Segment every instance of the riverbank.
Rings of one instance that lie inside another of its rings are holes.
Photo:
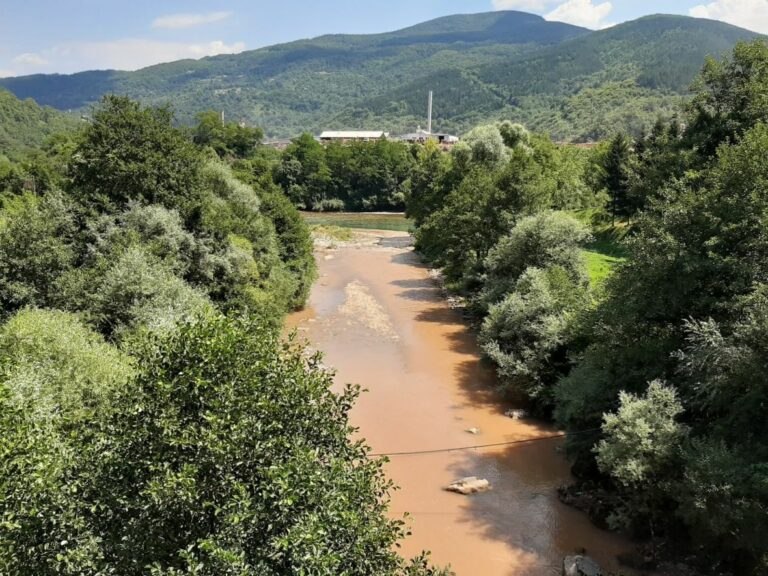
[[[325,363],[338,370],[337,385],[354,381],[367,389],[352,412],[353,421],[376,454],[388,454],[512,442],[550,436],[558,432],[545,423],[504,416],[511,407],[494,394],[494,371],[482,364],[475,340],[458,311],[451,309],[410,246],[410,236],[401,232],[356,231],[353,240],[322,245],[316,251],[320,274],[306,310],[293,316],[290,322],[310,344],[325,353]],[[596,529],[585,515],[559,502],[557,489],[571,481],[568,463],[561,453],[559,439],[468,450],[390,456],[386,471],[400,489],[393,494],[391,514],[397,518],[409,513],[407,521],[413,532],[403,545],[402,553],[410,557],[427,548],[437,564],[452,566],[459,576],[559,575],[564,556],[585,550],[607,569],[617,570],[617,555],[630,550],[632,544],[617,535]],[[492,491],[465,497],[442,490],[456,479],[474,475],[491,481]]]
[[[336,226],[346,228],[408,232],[412,226],[412,222],[406,218],[404,213],[400,212],[305,212],[301,215],[310,226]]]

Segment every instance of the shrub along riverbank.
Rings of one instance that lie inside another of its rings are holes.
[[[652,544],[643,562],[650,568],[672,552],[689,552],[703,573],[768,574],[768,444],[766,368],[767,358],[768,168],[763,160],[768,149],[768,45],[763,41],[739,45],[728,59],[707,61],[694,87],[695,96],[676,122],[658,123],[652,132],[634,142],[620,134],[591,152],[585,162],[569,166],[563,152],[509,124],[479,128],[447,156],[427,147],[421,152],[410,183],[407,214],[415,220],[417,247],[430,262],[442,269],[450,287],[465,296],[480,326],[480,340],[485,354],[496,364],[503,387],[526,394],[537,411],[551,415],[573,435],[567,444],[581,485],[570,495],[602,523],[629,531]],[[602,208],[604,225],[587,227],[579,216],[590,211],[599,217]],[[606,266],[616,263],[615,272],[606,278]]]
[[[2,173],[0,203],[0,573],[18,576],[65,574],[177,575],[363,574],[436,575],[423,558],[406,563],[394,550],[405,529],[386,515],[390,484],[363,444],[352,440],[348,414],[358,392],[353,386],[338,395],[330,392],[332,375],[278,335],[286,312],[303,305],[316,274],[309,231],[298,212],[269,178],[259,172],[260,158],[248,152],[259,133],[219,124],[205,115],[193,135],[175,128],[169,110],[148,108],[121,97],[106,97],[87,126]]]

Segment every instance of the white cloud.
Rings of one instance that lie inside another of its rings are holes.
[[[159,63],[191,58],[196,59],[207,56],[237,53],[246,49],[245,43],[239,42],[228,44],[220,40],[198,43],[169,42],[143,39],[121,39],[116,41],[102,42],[74,42],[61,44],[40,52],[39,57],[45,63],[33,68],[27,63],[18,67],[17,75],[35,72],[49,72],[70,73],[85,70],[103,69],[134,70]]]
[[[64,50],[80,63],[80,69],[98,69],[111,68],[123,70],[134,70],[162,62],[168,62],[188,58],[198,58],[220,54],[242,52],[245,48],[243,41],[230,44],[220,41],[213,41],[205,43],[182,43],[158,41],[142,39],[126,39],[109,42],[81,42],[63,46]]]
[[[38,67],[47,65],[49,62],[44,58],[38,54],[34,53],[24,53],[17,56],[13,59],[13,62],[22,66],[27,67]]]
[[[548,20],[564,22],[592,29],[599,29],[611,26],[612,24],[605,21],[605,18],[612,12],[613,8],[612,2],[608,1],[597,4],[593,3],[593,0],[568,0],[543,17]]]
[[[10,70],[0,69],[0,78],[4,78],[13,77],[17,75],[16,71]]]
[[[209,24],[225,20],[232,16],[232,12],[213,12],[202,14],[175,14],[158,17],[153,21],[152,26],[154,28],[177,29],[186,28]]]
[[[553,0],[492,0],[493,7],[497,10],[520,10],[539,11],[545,9]]]
[[[690,16],[719,20],[755,31],[764,33],[768,33],[768,0],[718,0],[710,3],[698,5],[689,10]]]

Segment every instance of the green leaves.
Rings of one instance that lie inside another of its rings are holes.
[[[299,350],[282,346],[273,333],[254,321],[212,317],[181,325],[176,332],[146,336],[137,344],[136,375],[117,391],[117,397],[85,423],[63,413],[69,428],[89,435],[59,438],[50,430],[47,444],[39,444],[29,420],[3,402],[0,412],[0,447],[4,448],[0,477],[5,494],[0,541],[0,564],[13,574],[58,574],[76,554],[78,570],[90,564],[100,573],[144,574],[151,565],[154,574],[310,574],[391,575],[432,573],[423,562],[409,569],[392,548],[403,535],[402,523],[386,519],[387,497],[392,485],[383,476],[382,462],[366,459],[367,447],[349,440],[348,413],[357,392],[349,388],[339,396],[331,392],[331,374],[309,365]],[[27,480],[39,477],[31,502]],[[63,445],[65,453],[41,447]],[[27,470],[32,476],[18,477],[17,470]],[[76,534],[86,535],[86,548]],[[51,554],[37,553],[43,547]]]

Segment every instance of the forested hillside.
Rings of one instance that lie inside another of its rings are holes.
[[[0,156],[16,157],[23,151],[40,146],[45,138],[55,133],[72,129],[77,126],[77,120],[72,116],[67,115],[48,107],[42,107],[30,100],[20,100],[6,90],[0,89]]]
[[[106,93],[126,94],[150,103],[173,102],[180,120],[190,122],[200,110],[224,110],[228,117],[263,127],[269,136],[294,136],[305,130],[316,132],[322,129],[368,127],[403,133],[425,123],[427,90],[436,91],[435,126],[442,130],[461,133],[484,121],[504,118],[524,123],[534,130],[550,132],[555,139],[588,140],[604,137],[614,126],[638,133],[651,126],[659,114],[670,115],[676,110],[705,55],[721,56],[739,40],[755,37],[751,32],[718,22],[675,16],[653,16],[595,32],[516,11],[446,17],[392,33],[372,35],[331,35],[230,55],[156,65],[136,72],[98,71],[69,75],[40,75],[0,80],[0,84],[18,94],[61,109],[85,108]]]

